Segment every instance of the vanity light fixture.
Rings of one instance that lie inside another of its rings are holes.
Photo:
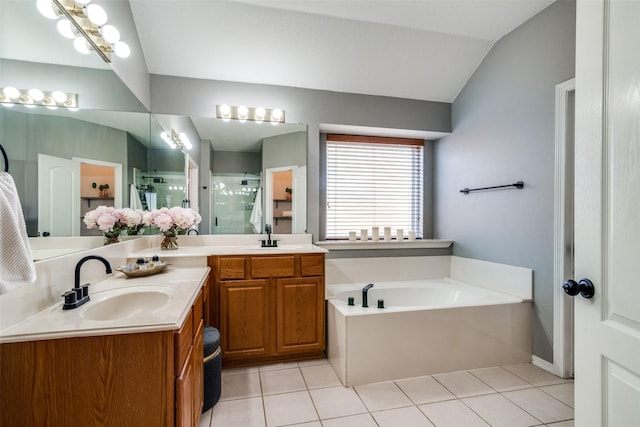
[[[182,151],[192,149],[192,144],[188,137],[185,133],[179,133],[173,129],[171,129],[170,132],[163,131],[160,136],[169,146],[170,148],[174,149],[179,147]]]
[[[106,63],[111,63],[111,52],[120,57],[125,58],[130,55],[130,49],[128,45],[120,40],[120,32],[112,25],[107,24],[108,17],[106,12],[100,5],[90,2],[93,0],[37,0],[37,7],[41,14],[46,17],[54,20],[58,19],[57,28],[61,35],[73,40],[74,48],[84,54],[89,54],[94,49]]]
[[[29,107],[42,106],[46,106],[53,109],[59,107],[64,107],[76,111],[78,107],[77,96],[75,93],[65,93],[61,91],[45,91],[35,88],[27,90],[9,86],[4,88],[0,88],[0,103],[7,106],[15,104],[22,105]]]
[[[285,115],[283,109],[266,109],[263,107],[248,107],[243,105],[239,106],[231,106],[226,104],[216,105],[216,117],[225,120],[235,119],[233,120],[245,121],[247,120],[259,122],[284,123],[285,119]]]

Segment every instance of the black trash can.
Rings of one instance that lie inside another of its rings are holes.
[[[205,412],[214,406],[220,398],[221,394],[221,361],[220,334],[217,329],[206,325],[204,328],[204,399],[203,412]]]

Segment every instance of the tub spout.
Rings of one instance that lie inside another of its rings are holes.
[[[362,307],[368,307],[368,290],[372,288],[375,285],[371,283],[367,285],[362,289]]]

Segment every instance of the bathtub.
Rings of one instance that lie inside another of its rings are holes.
[[[368,308],[362,308],[362,287],[367,283],[327,285],[327,353],[330,362],[343,384],[348,386],[478,368],[530,362],[531,356],[532,334],[531,329],[532,305],[531,300],[460,281],[445,278],[438,279],[380,282],[374,282],[374,287],[368,291]],[[347,306],[348,297],[354,297],[355,306]],[[384,309],[377,308],[378,299],[384,300]]]

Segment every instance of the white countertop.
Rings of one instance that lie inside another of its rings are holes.
[[[128,278],[121,272],[116,272],[113,277],[91,285],[89,289],[90,301],[75,309],[62,310],[62,301],[0,332],[0,343],[31,341],[35,340],[145,332],[179,329],[186,317],[197,296],[197,292],[202,286],[209,272],[209,267],[200,267],[194,268],[169,266],[165,271],[151,276]],[[133,312],[123,317],[113,320],[89,320],[87,314],[103,300],[125,294],[155,290],[168,295],[169,301],[158,309],[142,312]]]
[[[313,244],[283,244],[273,248],[264,248],[257,244],[250,245],[199,245],[180,246],[175,250],[161,250],[157,247],[151,247],[129,254],[131,258],[142,257],[151,257],[156,254],[163,258],[170,257],[200,257],[214,255],[272,255],[289,254],[312,253],[325,253],[329,251]]]

